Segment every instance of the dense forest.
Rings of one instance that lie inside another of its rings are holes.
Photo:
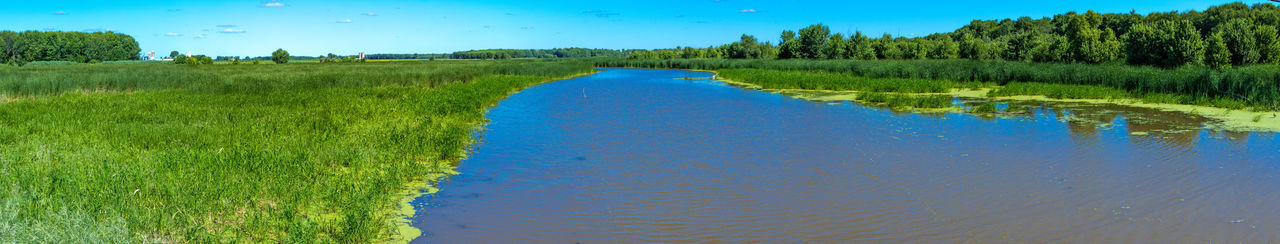
[[[141,50],[136,40],[128,35],[110,32],[85,33],[81,32],[51,32],[29,31],[22,32],[2,31],[0,35],[0,58],[1,62],[11,65],[22,65],[26,63],[38,61],[66,61],[83,63],[124,60],[137,60]]]
[[[744,59],[838,59],[871,60],[952,59],[997,60],[1070,63],[1123,63],[1171,68],[1190,65],[1206,65],[1218,68],[1260,64],[1280,64],[1280,44],[1277,34],[1280,23],[1280,9],[1269,3],[1249,5],[1238,2],[1210,7],[1206,11],[1158,12],[1144,15],[1133,12],[1103,14],[1092,11],[1081,13],[1071,12],[1038,19],[1027,17],[999,20],[976,20],[952,32],[910,38],[885,34],[877,38],[857,32],[851,34],[831,33],[828,27],[821,24],[809,26],[798,31],[783,31],[777,44],[759,41],[753,36],[743,35],[740,41],[731,44],[706,48],[680,48],[633,52],[628,58],[638,59],[715,58]]]

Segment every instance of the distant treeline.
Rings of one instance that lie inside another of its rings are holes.
[[[598,49],[576,48],[558,48],[556,49],[500,49],[478,50],[456,52],[450,55],[451,58],[460,59],[498,59],[521,58],[621,58],[626,57],[631,54],[632,50]]]
[[[0,35],[0,62],[12,65],[20,65],[31,62],[40,61],[64,61],[80,63],[125,60],[137,60],[141,50],[136,40],[128,35],[111,32],[86,33],[82,32],[51,32],[29,31],[22,32],[2,31]]]
[[[376,60],[381,59],[438,59],[449,58],[451,54],[370,54],[366,55],[366,59],[372,59]]]
[[[1176,67],[1190,65],[1206,65],[1223,68],[1233,65],[1280,64],[1280,42],[1277,34],[1280,23],[1280,10],[1274,4],[1262,3],[1251,5],[1237,2],[1211,7],[1204,11],[1160,12],[1144,15],[1136,13],[1102,14],[1091,11],[1083,13],[1070,12],[1040,19],[1028,17],[999,20],[976,20],[954,32],[933,34],[923,37],[895,37],[888,34],[875,38],[856,32],[850,35],[832,34],[828,27],[821,24],[813,25],[794,32],[789,30],[783,32],[777,45],[769,42],[760,42],[754,37],[744,34],[739,42],[708,48],[681,48],[633,52],[629,58],[639,59],[714,58],[745,59],[844,59],[865,60],[888,59],[962,59],[1076,63],[1123,63],[1164,67]]]

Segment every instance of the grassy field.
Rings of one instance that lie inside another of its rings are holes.
[[[124,65],[56,66],[0,69],[0,242],[333,242],[349,243],[382,240],[392,231],[398,192],[429,174],[464,157],[472,129],[484,122],[483,111],[511,93],[530,85],[593,71],[588,64],[560,62],[511,61],[503,62],[413,62],[239,66]]]
[[[1057,63],[1035,63],[1004,61],[982,61],[955,59],[947,60],[889,60],[869,61],[847,60],[735,60],[713,59],[637,60],[618,59],[593,60],[598,66],[611,67],[661,68],[712,70],[733,70],[746,69],[792,71],[820,71],[839,74],[847,79],[883,78],[910,79],[911,86],[927,86],[916,80],[928,80],[961,84],[992,83],[1003,86],[1031,82],[1049,84],[1090,86],[1116,89],[1139,98],[1157,95],[1176,103],[1193,104],[1216,104],[1239,103],[1249,107],[1268,108],[1280,104],[1280,67],[1273,65],[1261,65],[1241,67],[1221,71],[1205,67],[1187,67],[1176,69],[1166,69],[1140,66]],[[1042,88],[1059,89],[1063,86],[1038,86]],[[798,80],[806,75],[791,75]],[[731,79],[751,79],[736,77]]]

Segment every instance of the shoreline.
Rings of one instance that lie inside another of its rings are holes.
[[[413,225],[413,219],[418,213],[412,204],[413,201],[422,196],[436,193],[441,190],[435,182],[450,176],[462,174],[457,170],[457,166],[465,157],[454,162],[434,162],[433,166],[443,169],[438,172],[429,174],[418,180],[414,180],[403,186],[402,190],[391,195],[396,199],[396,208],[386,211],[393,227],[387,237],[376,242],[380,243],[408,243],[422,235],[422,231]],[[593,71],[565,77],[554,78],[524,87],[506,96],[502,100],[529,88],[547,83],[589,76],[599,73],[600,69],[593,69]],[[478,140],[472,135],[462,150],[464,155],[470,155],[470,149]],[[485,123],[474,125],[473,130],[483,130]],[[490,109],[497,104],[488,105]]]
[[[1218,130],[1280,133],[1280,112],[1263,112],[1183,104],[1148,103],[1134,98],[1116,99],[1056,99],[1041,95],[1008,96],[1002,97],[987,97],[988,92],[996,88],[965,89],[959,88],[946,93],[887,93],[891,94],[916,95],[948,95],[958,98],[966,98],[987,100],[995,102],[1002,101],[1031,101],[1073,103],[1108,104],[1173,112],[1178,112],[1208,118],[1213,122],[1205,124],[1203,128]],[[711,70],[691,70],[712,73],[712,79],[737,87],[785,95],[800,99],[821,102],[856,101],[856,97],[861,91],[810,90],[806,89],[766,89],[759,85],[725,78],[715,71]],[[818,92],[830,94],[810,96],[799,94],[793,94],[797,92]],[[943,112],[957,110],[953,109],[925,109],[929,112]]]

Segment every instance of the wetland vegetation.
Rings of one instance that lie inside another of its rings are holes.
[[[124,65],[50,66],[0,69],[0,208],[0,240],[71,242],[128,240],[170,242],[364,242],[384,239],[391,234],[401,190],[465,156],[472,129],[484,122],[484,110],[518,89],[539,83],[594,71],[588,64],[571,62],[506,61],[468,62],[403,62],[238,66]]]

